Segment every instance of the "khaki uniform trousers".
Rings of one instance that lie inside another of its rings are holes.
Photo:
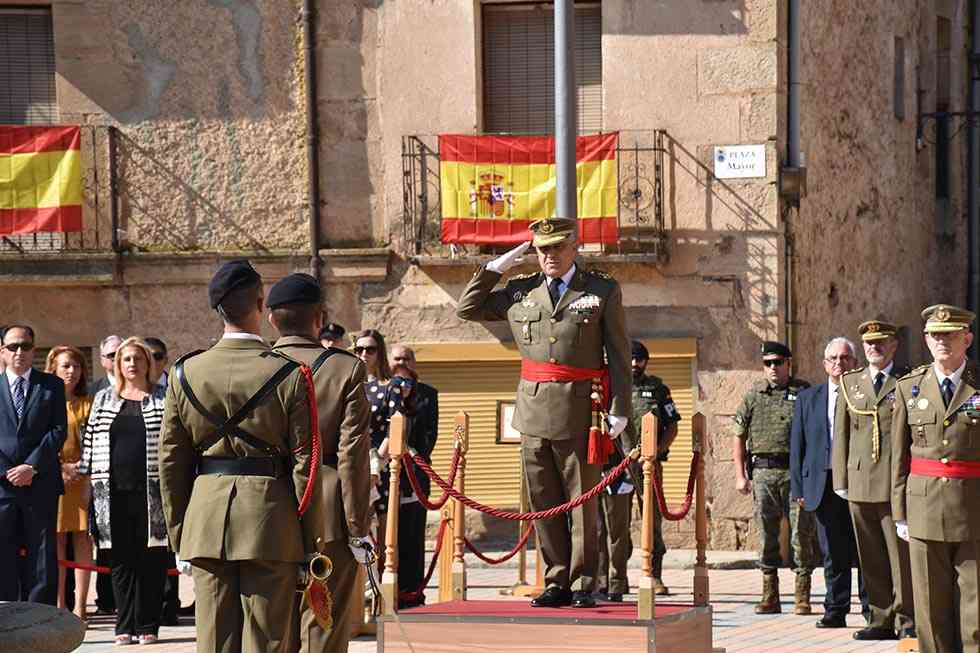
[[[195,591],[195,617],[197,625],[197,651],[217,653],[254,653],[277,652],[291,653],[297,646],[293,630],[297,594],[298,563],[290,562],[255,560],[230,561],[202,558],[193,560],[193,576]]]
[[[633,493],[611,495],[605,491],[599,495],[598,546],[597,589],[606,589],[610,593],[629,594],[629,584],[627,571],[629,559],[632,553],[632,544],[630,528]]]
[[[980,541],[948,542],[920,539],[912,537],[909,544],[913,582],[915,589],[915,612],[919,651],[923,653],[977,653],[980,649],[980,605],[978,601],[978,573],[978,554],[980,550]]]
[[[914,627],[914,610],[912,582],[908,544],[897,536],[889,502],[849,502],[849,508],[854,526],[858,555],[871,613],[870,627],[899,630]]]
[[[587,437],[558,440],[549,439],[523,434],[522,439],[522,451],[530,503],[533,511],[545,510],[562,504],[597,485],[601,474],[600,466],[587,464]],[[566,590],[591,592],[594,588],[594,575],[597,563],[597,532],[598,501],[592,500],[566,514],[535,522],[535,531],[545,565],[545,583],[547,587],[556,586]]]
[[[363,605],[356,595],[363,593],[363,586],[357,587],[358,565],[346,541],[336,540],[325,545],[322,552],[333,562],[333,570],[326,583],[333,601],[332,617],[334,626],[328,635],[320,626],[302,599],[302,594],[298,594],[300,602],[300,640],[302,653],[347,653],[353,622],[351,612],[354,607]]]

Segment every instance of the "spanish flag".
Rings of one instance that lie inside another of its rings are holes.
[[[443,243],[514,244],[530,240],[529,225],[533,221],[554,216],[556,184],[554,139],[550,137],[524,137],[439,135],[439,144]],[[580,242],[614,243],[618,240],[617,210],[618,198],[617,165],[616,156],[618,132],[578,137],[576,147],[577,202]]]
[[[78,232],[82,230],[82,184],[81,179],[80,126],[0,126],[0,235],[21,234],[40,232]]]

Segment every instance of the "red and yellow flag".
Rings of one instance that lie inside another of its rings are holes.
[[[443,243],[514,244],[530,240],[529,225],[533,221],[554,216],[556,185],[554,143],[553,137],[526,137],[439,135]],[[577,137],[576,165],[579,232],[581,242],[613,243],[618,240],[617,212],[618,194],[616,151],[619,133]]]
[[[37,127],[33,126],[0,126],[0,235],[19,234],[38,232],[77,232],[82,230],[82,184],[81,177],[80,128],[76,126]]]

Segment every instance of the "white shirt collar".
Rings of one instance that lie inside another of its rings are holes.
[[[835,383],[830,376],[829,378],[828,376],[828,389],[832,392],[837,392],[839,388],[839,383]]]
[[[254,340],[265,344],[265,340],[260,336],[255,334],[244,332],[224,332],[221,339]]]
[[[12,390],[14,384],[19,377],[14,373],[10,367],[6,367],[5,372],[9,386]],[[28,369],[22,376],[25,380],[25,381],[29,382],[32,369]]]
[[[560,277],[562,284],[562,290],[568,287],[570,283],[576,272],[576,264],[573,262],[572,266],[569,269],[565,274]],[[550,277],[546,277],[550,284]]]
[[[948,376],[948,377],[941,372],[938,366],[934,363],[933,367],[940,387],[942,387],[942,383],[947,378],[951,379],[954,389],[958,387],[966,365],[966,358],[954,373]]]
[[[881,369],[876,368],[873,364],[869,363],[867,370],[873,382],[879,372],[883,373],[886,377],[890,375],[892,370],[894,366],[894,360],[892,360],[885,368]]]

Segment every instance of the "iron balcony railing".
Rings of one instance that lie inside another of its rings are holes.
[[[613,254],[651,254],[661,261],[668,259],[664,209],[664,163],[666,132],[662,130],[632,130],[619,132],[616,161],[618,185],[617,220],[619,239],[617,243],[594,246],[593,250]],[[454,258],[466,254],[494,253],[505,248],[501,246],[447,245],[441,244],[441,206],[440,159],[437,135],[410,135],[402,137],[403,192],[403,216],[401,236],[405,250],[410,255]]]

